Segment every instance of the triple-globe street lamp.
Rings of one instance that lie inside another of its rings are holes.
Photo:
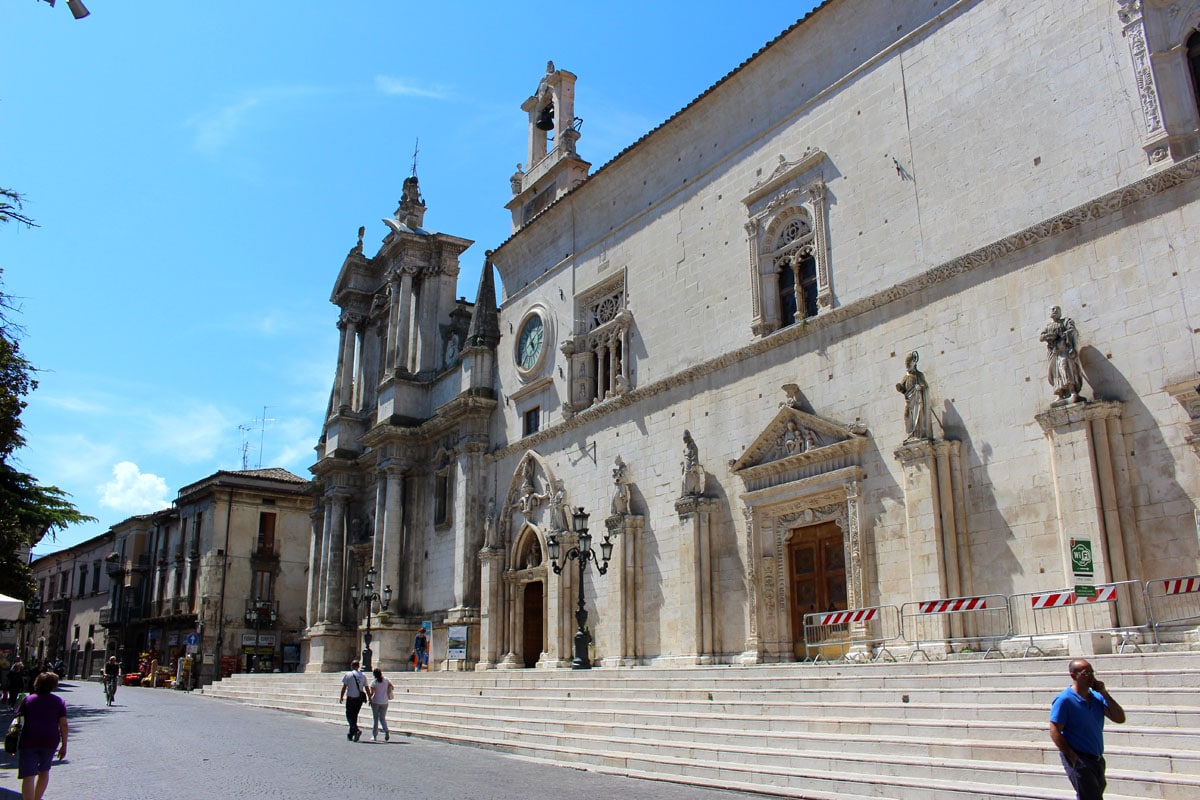
[[[600,545],[601,552],[599,556],[592,548],[592,538],[588,530],[589,514],[581,507],[577,507],[572,514],[572,526],[577,538],[577,544],[563,555],[563,563],[559,563],[561,547],[556,534],[552,532],[546,541],[554,573],[559,575],[569,559],[578,563],[578,605],[575,616],[578,628],[574,636],[574,657],[572,661],[572,669],[588,669],[592,667],[588,653],[591,636],[585,631],[588,615],[585,604],[584,587],[584,573],[588,561],[595,562],[598,574],[606,574],[614,545],[607,533]]]
[[[390,601],[392,594],[391,586],[385,586],[382,595],[375,591],[376,570],[372,567],[368,571],[364,580],[364,585],[361,591],[355,583],[350,588],[350,596],[356,612],[360,604],[366,604],[366,629],[364,635],[364,648],[362,654],[362,668],[368,671],[372,669],[372,652],[370,647],[372,640],[371,626],[372,604],[379,604],[379,612],[385,611]]]

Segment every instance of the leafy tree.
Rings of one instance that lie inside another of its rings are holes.
[[[22,330],[10,318],[17,311],[9,296],[0,289],[0,592],[22,600],[32,598],[34,591],[33,581],[24,557],[28,547],[35,546],[47,533],[53,537],[71,524],[94,521],[93,517],[82,514],[69,500],[69,494],[54,486],[43,486],[32,476],[17,469],[15,453],[25,443],[20,416],[26,406],[25,397],[37,387],[34,368],[21,354],[19,340]],[[18,193],[0,187],[0,224],[14,221],[27,226],[35,226],[34,222],[22,213],[22,198]]]

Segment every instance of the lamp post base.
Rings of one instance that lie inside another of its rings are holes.
[[[574,640],[574,657],[572,661],[572,669],[591,669],[592,667],[588,654],[588,649],[590,642],[590,636],[581,628],[575,633]]]

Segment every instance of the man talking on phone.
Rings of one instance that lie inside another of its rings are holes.
[[[1103,756],[1103,730],[1105,717],[1118,725],[1126,721],[1125,711],[1107,690],[1104,683],[1097,678],[1090,663],[1082,659],[1070,661],[1069,672],[1072,683],[1055,698],[1051,708],[1049,730],[1051,740],[1060,752],[1060,759],[1079,800],[1101,800],[1106,786],[1105,763]]]

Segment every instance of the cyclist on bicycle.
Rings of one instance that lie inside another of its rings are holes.
[[[115,698],[116,691],[120,681],[120,667],[115,656],[110,656],[104,667],[104,680],[106,692],[110,698]]]

